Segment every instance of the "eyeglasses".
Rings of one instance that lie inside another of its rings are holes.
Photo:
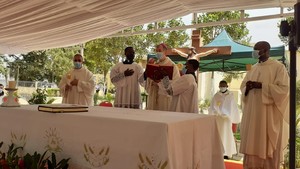
[[[75,62],[81,62],[81,60],[75,60],[77,59],[73,60]]]

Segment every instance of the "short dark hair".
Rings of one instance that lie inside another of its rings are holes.
[[[264,49],[268,51],[272,48],[271,47],[269,43],[270,42],[264,41],[260,41],[256,43],[255,46],[260,46]]]
[[[197,70],[199,67],[199,62],[198,61],[194,59],[189,59],[191,60],[187,60],[187,63],[191,64],[193,66],[194,70]]]
[[[219,84],[225,83],[224,84],[228,85],[226,81],[224,80],[220,81]]]
[[[124,51],[125,53],[128,52],[129,49],[133,49],[133,47],[129,46],[130,47],[126,47]]]
[[[4,86],[4,85],[0,83],[0,86]]]

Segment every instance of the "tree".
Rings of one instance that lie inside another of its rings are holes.
[[[221,25],[202,28],[200,28],[201,32],[201,37],[203,40],[203,44],[205,45],[209,43],[224,30],[226,30],[233,40],[240,43],[248,46],[251,39],[251,37],[246,37],[249,33],[249,31],[246,26],[246,23],[238,23],[240,24]],[[240,11],[227,11],[223,12],[210,12],[202,14],[198,17],[198,23],[205,23],[221,21],[234,20],[239,19],[241,18],[240,13]],[[229,73],[224,73],[224,78],[229,84],[232,80],[233,79],[237,79],[241,77],[241,74],[238,72],[227,72]],[[250,16],[247,14],[245,14],[245,18],[246,17]]]
[[[18,70],[17,70],[19,74],[19,78],[15,78],[24,81],[43,81],[45,78],[45,74],[50,70],[45,69],[46,62],[48,61],[48,57],[45,50],[41,50],[39,51],[33,51],[26,54],[21,54],[21,57],[17,58],[19,59],[15,61]]]
[[[185,30],[176,30],[172,31],[169,31],[165,33],[156,33],[148,34],[146,35],[146,39],[148,46],[150,50],[154,50],[156,45],[157,45],[163,42],[167,44],[170,48],[182,47],[187,41],[189,38],[189,37]],[[157,24],[158,28],[170,28],[178,26],[183,26],[185,25],[181,18],[177,18],[179,19],[173,19],[163,22],[158,22]],[[155,24],[153,23],[147,25],[147,30],[152,30],[155,28]]]
[[[103,73],[105,77],[112,66],[120,61],[124,56],[124,49],[129,46],[130,46],[134,47],[136,54],[136,60],[138,60],[142,58],[147,52],[147,47],[145,44],[145,35],[134,35],[136,36],[125,37],[121,37],[105,38],[93,40],[86,43],[85,48],[85,55],[87,59],[87,65],[93,73]],[[143,28],[140,26],[138,26],[133,28],[133,29],[137,30]],[[124,31],[128,31],[130,30],[126,30]]]
[[[45,74],[45,80],[46,78],[49,82],[53,82],[57,84],[59,83],[63,75],[69,70],[73,67],[73,60],[72,62],[73,57],[75,54],[80,52],[80,46],[78,45],[77,45],[70,47],[60,48],[50,49],[46,51],[48,58],[45,67],[46,70],[50,70]]]
[[[26,54],[16,55],[9,55],[7,59],[6,57],[7,64],[10,69],[10,76],[13,76],[16,80],[29,81],[35,81],[44,80],[45,75],[48,70],[44,68],[47,60],[47,56],[44,50],[39,50],[41,51],[33,51]]]
[[[246,26],[246,23],[236,23],[238,24],[223,25],[206,27],[204,28],[200,28],[201,32],[201,36],[203,39],[203,45],[207,44],[213,40],[216,36],[220,34],[223,29],[225,29],[232,38],[234,40],[242,44],[248,45],[251,39],[251,37],[246,37],[249,33],[249,31]],[[234,20],[239,19],[241,18],[240,13],[240,11],[227,11],[223,12],[211,12],[200,14],[198,18],[198,23],[205,23],[221,21]],[[247,14],[245,14],[245,18],[246,17],[250,16]]]
[[[88,65],[94,73],[103,73],[105,77],[112,66],[120,61],[124,55],[124,49],[129,46],[134,47],[137,61],[141,59],[148,53],[158,44],[162,42],[166,42],[170,47],[177,47],[183,45],[187,41],[189,37],[185,31],[170,31],[166,33],[156,33],[144,35],[137,35],[126,37],[118,37],[97,39],[86,43],[85,48],[85,54],[88,59]],[[184,24],[181,18],[177,19],[173,19],[166,22],[159,22],[158,25],[161,28],[179,26]],[[137,26],[130,29],[126,29],[122,32],[134,32],[143,30],[144,26]],[[151,30],[155,28],[155,24],[148,24],[146,29]]]
[[[232,83],[230,82],[234,79],[238,79],[243,78],[243,74],[239,72],[233,71],[235,72],[224,72],[223,76],[223,80],[224,80],[228,83]]]

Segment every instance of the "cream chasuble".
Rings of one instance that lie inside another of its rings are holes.
[[[169,109],[172,97],[167,95],[160,94],[158,84],[151,79],[149,78],[147,78],[145,88],[148,94],[147,109],[152,110],[159,110],[168,111]],[[179,71],[176,64],[169,58],[167,56],[166,59],[163,61],[158,63],[158,65],[165,66],[173,66],[173,75],[172,80],[175,80],[180,77]]]
[[[285,147],[288,139],[286,136],[282,138],[285,133],[282,126],[283,126],[285,114],[288,113],[289,91],[289,77],[286,69],[283,64],[269,59],[262,63],[257,63],[247,74],[242,83],[241,87],[243,98],[243,115],[241,125],[241,143],[240,152],[245,154],[244,161],[244,167],[249,168],[279,169],[280,154],[282,151],[282,147]],[[246,82],[249,81],[256,81],[262,83],[262,89],[254,89],[250,90],[247,96],[245,96]]]
[[[111,71],[110,76],[112,82],[115,86],[116,88],[116,92],[114,104],[115,107],[132,108],[141,108],[141,100],[140,85],[144,86],[143,68],[139,65],[137,63],[127,64],[122,63],[118,63],[113,67]],[[133,69],[134,72],[132,76],[129,76],[125,77],[124,72],[124,71],[128,69]]]
[[[84,67],[80,68],[82,69],[74,69],[68,72],[62,79],[59,85],[60,90],[63,97],[62,103],[73,104],[77,104],[91,106],[93,105],[93,96],[95,89],[95,83],[94,78],[92,73]],[[65,91],[65,86],[71,82],[74,78],[78,79],[78,85],[76,86],[72,86],[71,90]]]

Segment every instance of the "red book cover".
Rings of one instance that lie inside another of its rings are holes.
[[[164,76],[168,76],[170,80],[172,80],[173,72],[173,66],[163,66],[152,64],[147,64],[146,71],[146,73],[147,77],[151,78],[153,80],[161,80]]]

